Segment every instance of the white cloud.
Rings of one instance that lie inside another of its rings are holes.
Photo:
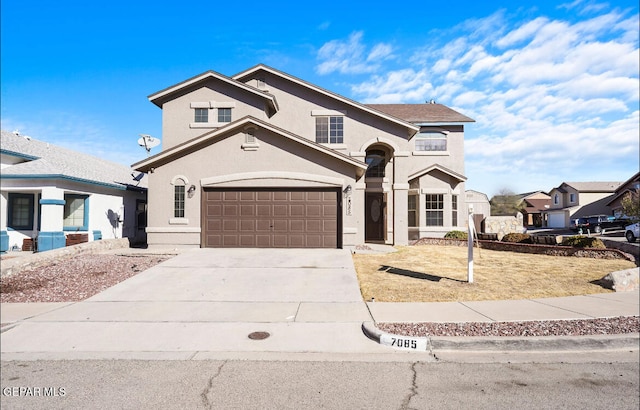
[[[343,74],[354,74],[371,73],[377,71],[382,61],[392,57],[392,48],[389,44],[381,43],[374,45],[369,53],[366,52],[367,47],[362,43],[363,32],[359,31],[351,34],[347,41],[333,40],[326,43],[318,50],[317,57],[320,62],[315,69],[319,74],[324,75],[336,72]]]
[[[490,186],[509,185],[515,177],[514,190],[550,189],[565,180],[588,180],[625,179],[638,170],[640,127],[638,123],[640,54],[638,46],[638,15],[628,16],[620,11],[603,12],[602,3],[576,1],[559,7],[569,10],[579,10],[590,16],[576,22],[543,16],[518,21],[501,10],[486,18],[467,21],[451,31],[457,36],[446,40],[429,37],[428,44],[415,50],[397,49],[394,62],[407,60],[407,67],[376,74],[352,86],[354,98],[366,102],[406,103],[421,102],[433,98],[475,119],[477,123],[467,126],[465,146],[466,170],[470,185]],[[356,43],[362,50],[367,49],[359,35]],[[362,61],[363,51],[354,61]]]

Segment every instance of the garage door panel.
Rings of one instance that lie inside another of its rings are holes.
[[[298,189],[238,189],[205,190],[203,206],[205,213],[203,223],[204,230],[203,237],[205,247],[315,247],[337,247],[340,233],[338,226],[339,212],[338,199],[340,198],[338,190]]]
[[[222,230],[225,231],[237,232],[239,229],[239,220],[235,219],[224,219],[222,225]]]
[[[241,204],[240,207],[240,215],[244,217],[252,217],[256,215],[256,209],[255,205],[247,205]]]
[[[256,215],[261,217],[270,216],[271,216],[272,210],[272,205],[260,204],[261,205],[256,205]]]
[[[307,220],[306,223],[306,231],[309,232],[321,232],[322,230],[322,221],[320,220]]]
[[[322,210],[323,210],[323,214],[322,215],[326,217],[330,217],[328,216],[335,217],[337,214],[337,206],[333,205],[323,205]]]
[[[239,192],[230,191],[227,191],[223,192],[223,200],[226,201],[237,201],[239,196]]]
[[[290,220],[289,223],[289,228],[290,232],[304,232],[305,230],[305,221],[302,219],[298,219],[296,220]]]
[[[243,201],[254,201],[256,192],[252,191],[241,191],[240,194],[240,200]]]
[[[251,219],[244,219],[240,220],[240,226],[239,230],[242,232],[250,232],[255,233],[256,229],[256,221]]]
[[[282,204],[284,205],[273,205],[273,216],[276,217],[287,217],[289,214],[289,207],[290,206]]]
[[[206,208],[206,214],[205,212],[206,217],[220,217],[222,214],[222,207],[219,203],[215,205],[207,205]]]
[[[256,239],[255,235],[239,235],[239,243],[241,247],[255,247],[256,245]]]
[[[283,219],[281,220],[275,220],[273,221],[272,230],[274,232],[288,232],[288,224],[289,226],[288,220]]]
[[[320,205],[310,204],[306,206],[306,216],[309,217],[320,217],[322,212],[322,209]]]
[[[222,246],[227,247],[237,247],[239,246],[238,235],[224,235],[222,236],[223,242]]]
[[[264,220],[257,220],[256,223],[256,231],[259,232],[270,232],[271,230],[271,220],[266,219]]]
[[[232,204],[226,204],[224,205],[223,206],[223,214],[225,218],[238,216],[239,214],[239,209],[238,205]]]
[[[307,201],[321,201],[323,198],[323,193],[321,192],[308,192],[307,195]]]
[[[306,192],[300,191],[295,191],[290,193],[290,199],[292,202],[299,201],[306,201],[307,199],[307,197]]]

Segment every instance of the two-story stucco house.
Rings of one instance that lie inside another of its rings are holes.
[[[231,77],[209,71],[150,95],[149,100],[162,109],[162,152],[132,165],[135,169],[149,173],[148,245],[152,246],[237,247],[340,247],[358,245],[366,242],[401,244],[422,236],[440,236],[455,227],[465,226],[466,218],[463,137],[465,124],[473,120],[441,104],[364,105],[265,65],[258,65]]]
[[[571,221],[580,217],[603,214],[607,215],[611,213],[610,209],[607,204],[616,190],[621,184],[621,182],[602,182],[564,182],[559,186],[551,190],[549,194],[551,201],[548,211],[542,213],[546,215],[548,227],[556,228],[571,227]]]

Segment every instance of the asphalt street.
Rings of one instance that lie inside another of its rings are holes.
[[[279,361],[215,361],[57,361],[3,362],[2,367],[2,395],[0,404],[3,409],[235,409],[489,409],[639,409],[639,362],[572,363],[499,363],[351,362]],[[44,390],[55,395],[43,397]]]

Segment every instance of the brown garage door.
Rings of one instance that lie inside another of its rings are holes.
[[[203,247],[248,247],[271,248],[336,248],[341,246],[340,233],[339,190],[315,189],[205,189],[203,197]]]

